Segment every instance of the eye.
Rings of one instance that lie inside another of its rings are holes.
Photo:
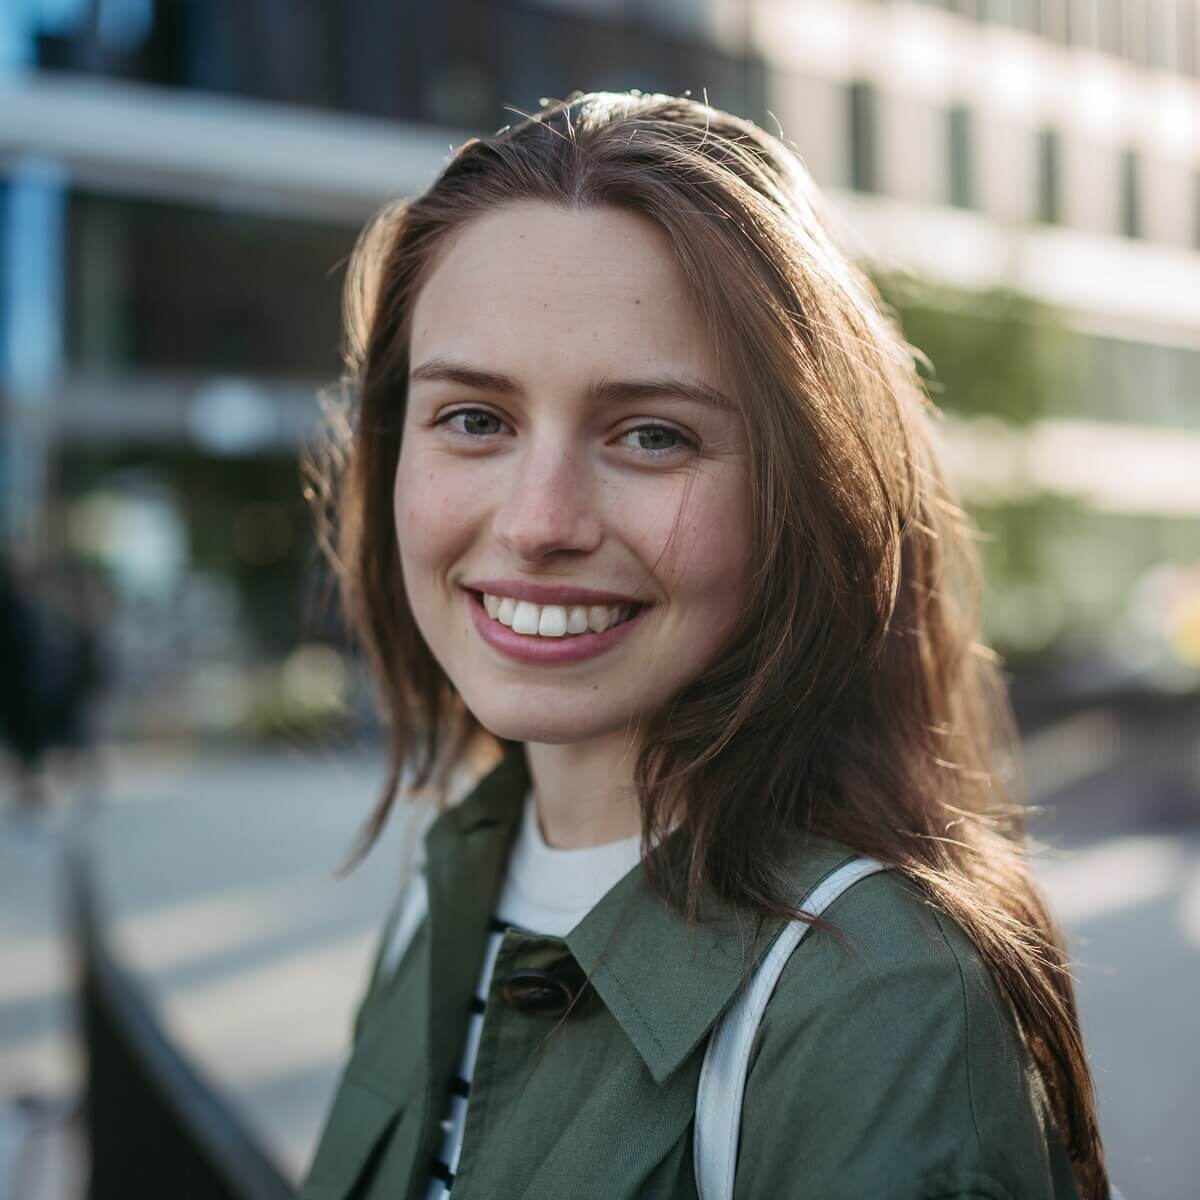
[[[621,440],[647,457],[658,459],[681,457],[697,448],[697,443],[677,428],[661,424],[643,424],[622,434]]]
[[[657,423],[647,423],[621,433],[618,441],[638,452],[641,457],[653,460],[682,459],[699,448],[697,441],[675,427]],[[434,425],[443,426],[469,440],[481,441],[503,432],[508,424],[494,412],[479,408],[464,408],[447,413],[436,420]]]
[[[435,422],[439,425],[445,425],[456,432],[473,437],[481,437],[500,432],[505,423],[495,414],[483,409],[472,408],[456,410],[445,415]],[[461,419],[461,424],[454,423]]]

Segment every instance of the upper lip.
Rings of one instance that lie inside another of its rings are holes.
[[[483,593],[525,601],[541,605],[581,605],[612,606],[649,603],[633,597],[607,591],[557,584],[539,584],[517,579],[483,580],[465,582],[462,586],[467,589]]]

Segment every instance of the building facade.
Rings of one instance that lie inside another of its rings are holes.
[[[290,479],[288,465],[320,419],[316,391],[337,378],[340,268],[364,219],[386,200],[422,188],[457,142],[574,89],[686,90],[783,133],[834,201],[851,248],[879,272],[928,281],[949,297],[986,293],[1024,295],[1062,321],[1071,362],[1032,425],[1014,427],[1003,411],[947,424],[959,481],[985,508],[1052,494],[1072,510],[1044,553],[1061,566],[1090,549],[1114,566],[1106,578],[1079,583],[1075,601],[1025,595],[999,627],[1018,634],[1039,610],[1042,645],[1062,631],[1076,602],[1107,614],[1156,562],[1184,559],[1200,513],[1200,2],[1188,0],[459,0],[294,4],[273,0],[34,0],[0,12],[0,387],[5,417],[0,456],[0,508],[11,544],[28,557],[65,540],[120,558],[123,520],[159,549],[120,567],[131,584],[171,594],[187,564],[204,562],[204,511],[221,505],[187,483],[196,461],[228,481],[229,528],[242,528],[240,567],[252,581],[272,565],[270,546],[292,545],[273,506],[297,529],[301,513],[254,491],[256,478]]]

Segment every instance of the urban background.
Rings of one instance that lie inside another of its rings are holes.
[[[422,189],[458,143],[577,89],[689,92],[782,134],[806,161],[923,360],[954,479],[981,531],[987,636],[1005,658],[1023,732],[1037,867],[1079,965],[1079,994],[1114,1178],[1132,1200],[1179,1200],[1197,1196],[1200,1014],[1200,2],[1192,0],[345,0],[3,0],[0,9],[0,603],[7,750],[0,793],[0,1195],[77,1196],[88,1162],[76,1104],[87,1066],[77,1037],[76,970],[63,875],[63,847],[85,847],[106,929],[168,1032],[289,1179],[300,1175],[329,1099],[355,1000],[408,843],[402,821],[354,875],[333,878],[382,782],[382,745],[364,669],[345,639],[315,544],[300,463],[340,369],[339,302],[345,260],[365,219],[386,200]]]

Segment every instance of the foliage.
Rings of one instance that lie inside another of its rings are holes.
[[[967,416],[992,415],[1022,426],[1055,411],[1056,398],[1070,391],[1071,336],[1055,309],[1008,288],[969,293],[897,273],[875,275],[875,282],[915,353],[918,369],[934,402],[946,411]]]

